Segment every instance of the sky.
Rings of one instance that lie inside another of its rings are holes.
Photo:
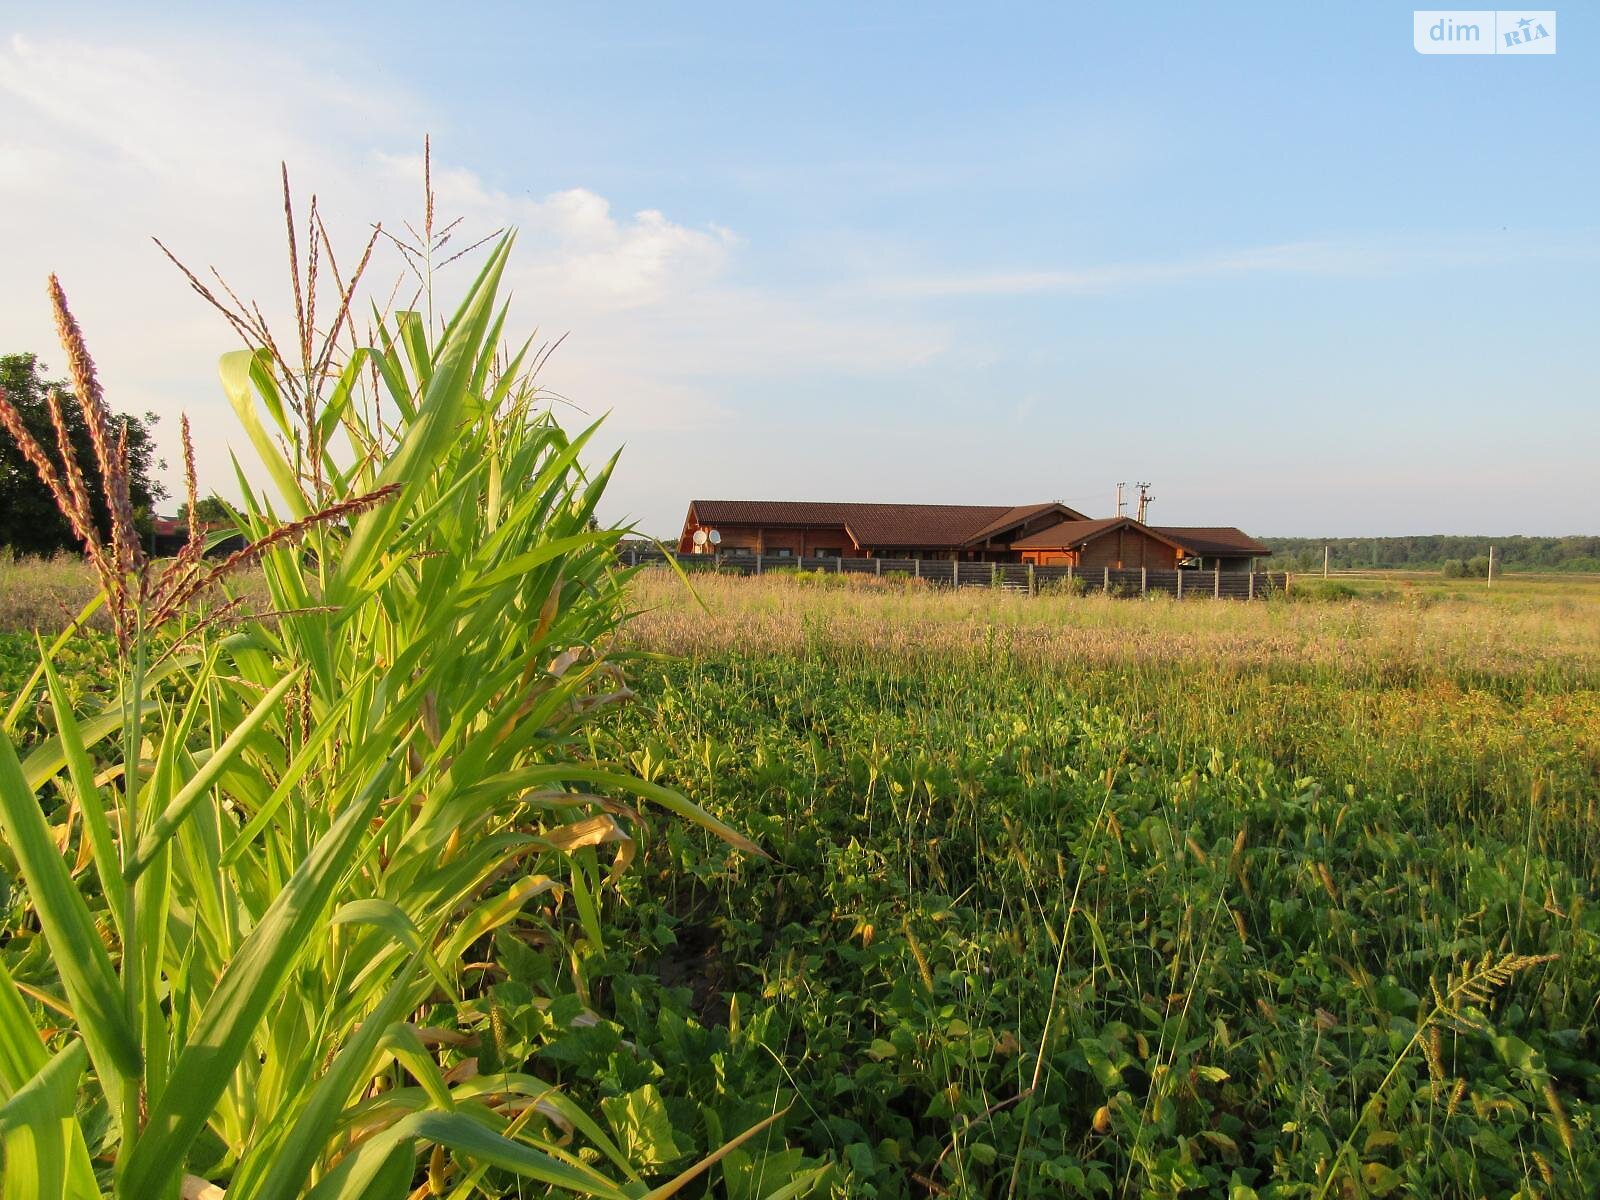
[[[43,283],[59,272],[115,409],[159,414],[158,441],[176,469],[179,413],[193,422],[203,487],[230,496],[229,445],[245,446],[216,378],[216,358],[236,343],[149,240],[155,234],[198,269],[210,264],[288,328],[279,162],[304,200],[313,191],[345,256],[356,256],[371,223],[420,218],[422,137],[431,135],[438,210],[477,234],[515,226],[513,329],[567,338],[541,373],[570,425],[605,416],[596,445],[623,451],[602,515],[672,536],[692,497],[1018,504],[1059,499],[1096,517],[1113,512],[1116,482],[1151,481],[1153,523],[1236,524],[1260,536],[1600,532],[1600,208],[1600,9],[1560,9],[1554,56],[1420,56],[1412,46],[1412,9],[1389,5],[569,4],[379,5],[11,2],[0,9],[0,354],[30,349],[60,369]],[[374,267],[386,294],[398,266]]]

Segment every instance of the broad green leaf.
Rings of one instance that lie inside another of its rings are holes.
[[[89,837],[102,892],[107,898],[109,911],[120,935],[125,929],[128,919],[121,901],[120,872],[117,849],[113,839],[99,787],[94,782],[94,770],[64,686],[46,655],[44,660],[46,675],[58,737]]]
[[[5,1169],[0,1194],[5,1200],[49,1200],[94,1195],[92,1174],[85,1175],[89,1165],[73,1115],[78,1086],[88,1059],[84,1042],[75,1040],[46,1063],[0,1107],[0,1159]]]
[[[691,822],[707,829],[729,844],[745,852],[764,858],[770,857],[757,845],[725,823],[711,815],[675,791],[635,777],[598,768],[565,765],[548,769],[548,777],[567,781],[576,781],[609,786],[650,801]]]
[[[644,1167],[660,1167],[674,1162],[685,1154],[676,1144],[672,1124],[663,1098],[654,1084],[646,1084],[623,1095],[601,1099],[600,1106],[620,1146],[632,1162]]]
[[[261,699],[254,709],[231,731],[223,743],[170,800],[141,839],[137,851],[124,867],[123,876],[128,883],[136,880],[155,854],[244,748],[284,695],[299,679],[301,671],[297,668],[286,673]]]
[[[416,1139],[445,1146],[468,1159],[483,1162],[523,1177],[564,1189],[581,1196],[595,1196],[613,1200],[628,1200],[631,1194],[593,1170],[565,1162],[541,1150],[508,1139],[462,1112],[420,1112],[408,1116],[357,1145],[307,1196],[307,1200],[353,1200],[362,1197],[395,1147]]]
[[[261,367],[261,361],[271,363],[267,351],[238,350],[223,355],[220,362],[220,372],[223,388],[260,461],[274,481],[293,518],[303,518],[311,513],[304,493],[289,463],[261,423],[256,408],[256,393],[253,387],[263,376],[270,381],[270,367]],[[279,403],[274,416],[281,427],[286,422]],[[269,387],[263,395],[276,397],[276,387]]]
[[[31,900],[52,951],[52,955],[103,1085],[115,1092],[121,1080],[139,1075],[142,1055],[123,1007],[122,995],[112,964],[84,901],[72,881],[33,792],[27,783],[9,738],[0,736],[0,826],[28,884]]]
[[[369,925],[384,930],[399,944],[420,955],[425,968],[444,993],[457,1003],[462,998],[455,984],[443,971],[423,936],[405,912],[392,902],[377,897],[346,903],[333,916],[330,923],[334,925],[346,924]]]
[[[46,662],[51,659],[74,637],[90,616],[105,603],[105,593],[100,591],[84,605],[72,622],[59,633],[42,656],[40,662],[17,692],[0,725],[0,732],[8,736],[14,732],[16,722],[44,675]]]
[[[664,1200],[675,1195],[725,1157],[784,1117],[788,1111],[788,1107],[762,1120],[703,1158],[671,1180],[647,1193],[643,1200]]]
[[[415,953],[408,964],[398,973],[380,1001],[363,1019],[317,1083],[308,1102],[295,1118],[293,1125],[263,1163],[246,1156],[234,1183],[236,1200],[289,1200],[300,1193],[314,1165],[326,1152],[341,1111],[367,1081],[389,1028],[403,1015],[412,997],[412,989],[421,958]],[[262,1177],[259,1186],[252,1182],[257,1176]]]
[[[358,852],[362,835],[383,799],[396,762],[392,757],[316,844],[227,965],[172,1073],[165,1093],[154,1108],[118,1182],[118,1194],[129,1199],[163,1194],[233,1073],[263,1014],[275,1003],[294,967],[306,952],[336,883]]]

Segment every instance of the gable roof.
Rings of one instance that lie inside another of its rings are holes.
[[[1130,527],[1157,540],[1179,548],[1178,542],[1163,531],[1142,525],[1132,517],[1123,516],[1094,520],[1063,522],[1012,542],[1012,548],[1020,550],[1048,550],[1077,548],[1099,537],[1123,527]]]
[[[1057,502],[1046,503],[1014,507],[1002,517],[998,518],[968,538],[968,542],[979,542],[987,540],[1002,532],[1042,515],[1053,512],[1059,513],[1062,519],[1067,521],[1080,522],[1087,519],[1084,515]]]
[[[1271,554],[1271,548],[1235,527],[1164,527],[1151,527],[1180,544],[1185,550],[1198,555],[1229,556],[1265,556]]]
[[[1059,508],[1068,520],[1082,516],[1052,502],[1022,506],[717,500],[692,500],[690,520],[712,527],[720,524],[799,528],[846,528],[863,547],[913,547],[956,548],[991,537],[1044,512]]]

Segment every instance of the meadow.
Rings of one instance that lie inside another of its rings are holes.
[[[727,1153],[710,1194],[762,1196],[796,1178],[832,1195],[1590,1196],[1600,1184],[1599,921],[1593,906],[1600,850],[1600,620],[1585,582],[1306,581],[1286,599],[1251,604],[950,591],[862,577],[678,578],[656,567],[635,573],[611,657],[626,670],[634,702],[588,732],[588,755],[679,791],[763,847],[764,860],[691,823],[637,819],[637,858],[599,908],[572,975],[602,1019],[573,1028],[537,1001],[561,982],[510,938],[493,940],[502,1047],[608,1116],[636,1162],[669,1166],[779,1112],[760,1147]],[[32,628],[49,636],[95,587],[81,564],[0,564],[0,692],[15,686],[36,655]],[[66,689],[83,700],[101,691],[111,635],[88,630],[58,654]],[[237,590],[259,599],[262,581],[246,574]]]
[[[1600,981],[1600,917],[1593,906],[1600,848],[1600,609],[1586,583],[1355,585],[1355,600],[1306,585],[1303,602],[1233,603],[1025,597],[814,580],[693,578],[699,602],[662,570],[635,581],[630,670],[641,696],[615,731],[642,774],[681,790],[756,837],[774,861],[733,856],[691,830],[659,831],[623,914],[650,976],[676,983],[706,1025],[761,1019],[770,1083],[799,1093],[789,1132],[806,1151],[845,1163],[859,1195],[1593,1195],[1600,1187],[1596,1026]]]

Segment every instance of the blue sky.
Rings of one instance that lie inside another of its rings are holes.
[[[1419,56],[1411,45],[1412,9],[1395,6],[680,6],[478,5],[449,16],[436,6],[172,5],[135,17],[122,6],[8,5],[0,39],[0,200],[32,230],[0,309],[0,330],[47,351],[48,322],[32,282],[56,268],[81,311],[115,402],[190,416],[202,430],[202,464],[221,487],[231,419],[212,381],[226,338],[147,247],[153,232],[274,296],[282,292],[271,190],[280,158],[347,223],[411,212],[420,135],[432,132],[442,205],[481,227],[519,225],[518,321],[570,334],[546,380],[592,413],[610,411],[606,436],[625,447],[608,514],[672,533],[691,495],[1014,503],[1056,498],[1106,514],[1118,480],[1152,480],[1155,521],[1238,524],[1258,534],[1556,533],[1600,531],[1595,325],[1600,309],[1597,24],[1585,9],[1560,10],[1556,56]]]

